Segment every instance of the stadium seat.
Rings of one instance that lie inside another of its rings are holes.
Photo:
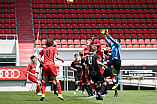
[[[131,44],[131,40],[130,39],[126,39],[126,44]]]
[[[138,44],[138,43],[137,39],[132,39],[132,44]]]
[[[122,38],[120,44],[124,45],[125,44],[125,40],[123,39]]]
[[[73,40],[72,39],[68,39],[68,44],[73,44]]]
[[[75,48],[81,48],[81,46],[79,45],[75,45]]]
[[[139,45],[133,45],[133,48],[139,48]]]
[[[143,39],[139,39],[138,42],[138,44],[144,44],[144,40]]]
[[[145,39],[145,44],[150,44],[150,39]]]
[[[124,37],[126,39],[130,39],[130,35],[129,34],[125,34]]]
[[[85,39],[81,39],[81,44],[86,44],[86,40]]]
[[[74,45],[68,45],[68,48],[74,48]]]
[[[153,48],[157,48],[157,45],[153,45]]]
[[[140,48],[145,48],[145,45],[140,45]]]
[[[151,44],[157,44],[157,43],[156,39],[151,39]]]
[[[77,34],[73,34],[73,38],[75,39],[79,39],[79,35]]]
[[[132,45],[127,45],[127,48],[133,48]]]
[[[67,34],[67,39],[73,39],[73,38],[72,34]]]
[[[126,45],[121,45],[121,48],[126,48]]]
[[[143,38],[145,39],[149,39],[149,35],[147,34],[143,34]]]
[[[62,48],[68,48],[68,46],[66,45],[62,45]]]

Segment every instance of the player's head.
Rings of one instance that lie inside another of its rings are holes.
[[[89,40],[86,41],[88,46],[89,44],[90,46],[91,40],[87,39]]]
[[[92,40],[95,40],[96,38],[96,34],[92,34],[91,37]]]
[[[47,47],[53,46],[54,42],[52,38],[51,38],[47,39],[47,40],[45,44]]]
[[[33,63],[37,62],[36,61],[36,56],[34,55],[33,54],[30,58]]]
[[[78,60],[79,59],[78,54],[75,54],[74,56],[75,60]]]
[[[116,42],[120,43],[122,41],[120,39],[116,39]]]
[[[84,51],[82,50],[80,51],[79,52],[80,57],[84,56]]]
[[[107,44],[106,45],[106,51],[110,51],[111,50],[111,46]]]
[[[97,47],[95,46],[91,46],[91,52],[96,52],[97,51]]]

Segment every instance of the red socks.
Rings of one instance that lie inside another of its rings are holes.
[[[40,85],[37,85],[37,90],[36,88],[37,93],[40,93]]]
[[[81,88],[82,84],[82,82],[79,83],[79,88]]]
[[[95,83],[92,84],[92,89],[96,90],[95,89]]]
[[[55,83],[57,84],[58,94],[61,94],[61,87],[60,82]]]
[[[42,94],[45,94],[46,83],[42,83]]]

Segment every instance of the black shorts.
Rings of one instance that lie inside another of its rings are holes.
[[[48,81],[50,81],[54,80],[54,78],[50,72],[48,76]]]
[[[75,75],[75,81],[80,81],[80,79],[81,75]]]
[[[103,76],[105,77],[109,77],[109,75],[112,79],[113,75],[113,74],[111,70],[107,69],[108,70],[104,70]]]
[[[95,75],[90,75],[91,79],[95,82],[93,83],[98,83],[98,84],[106,82],[105,81],[104,76],[101,74],[93,74]]]
[[[114,70],[118,72],[120,71],[121,64],[121,60],[109,60],[107,63],[110,65],[114,65],[112,66],[116,69]]]
[[[88,79],[88,77],[82,76],[82,81],[83,83],[87,83]]]

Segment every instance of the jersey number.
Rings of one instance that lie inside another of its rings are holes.
[[[92,62],[92,57],[88,57],[88,62],[91,66]]]
[[[50,50],[46,50],[46,57],[50,57]]]

